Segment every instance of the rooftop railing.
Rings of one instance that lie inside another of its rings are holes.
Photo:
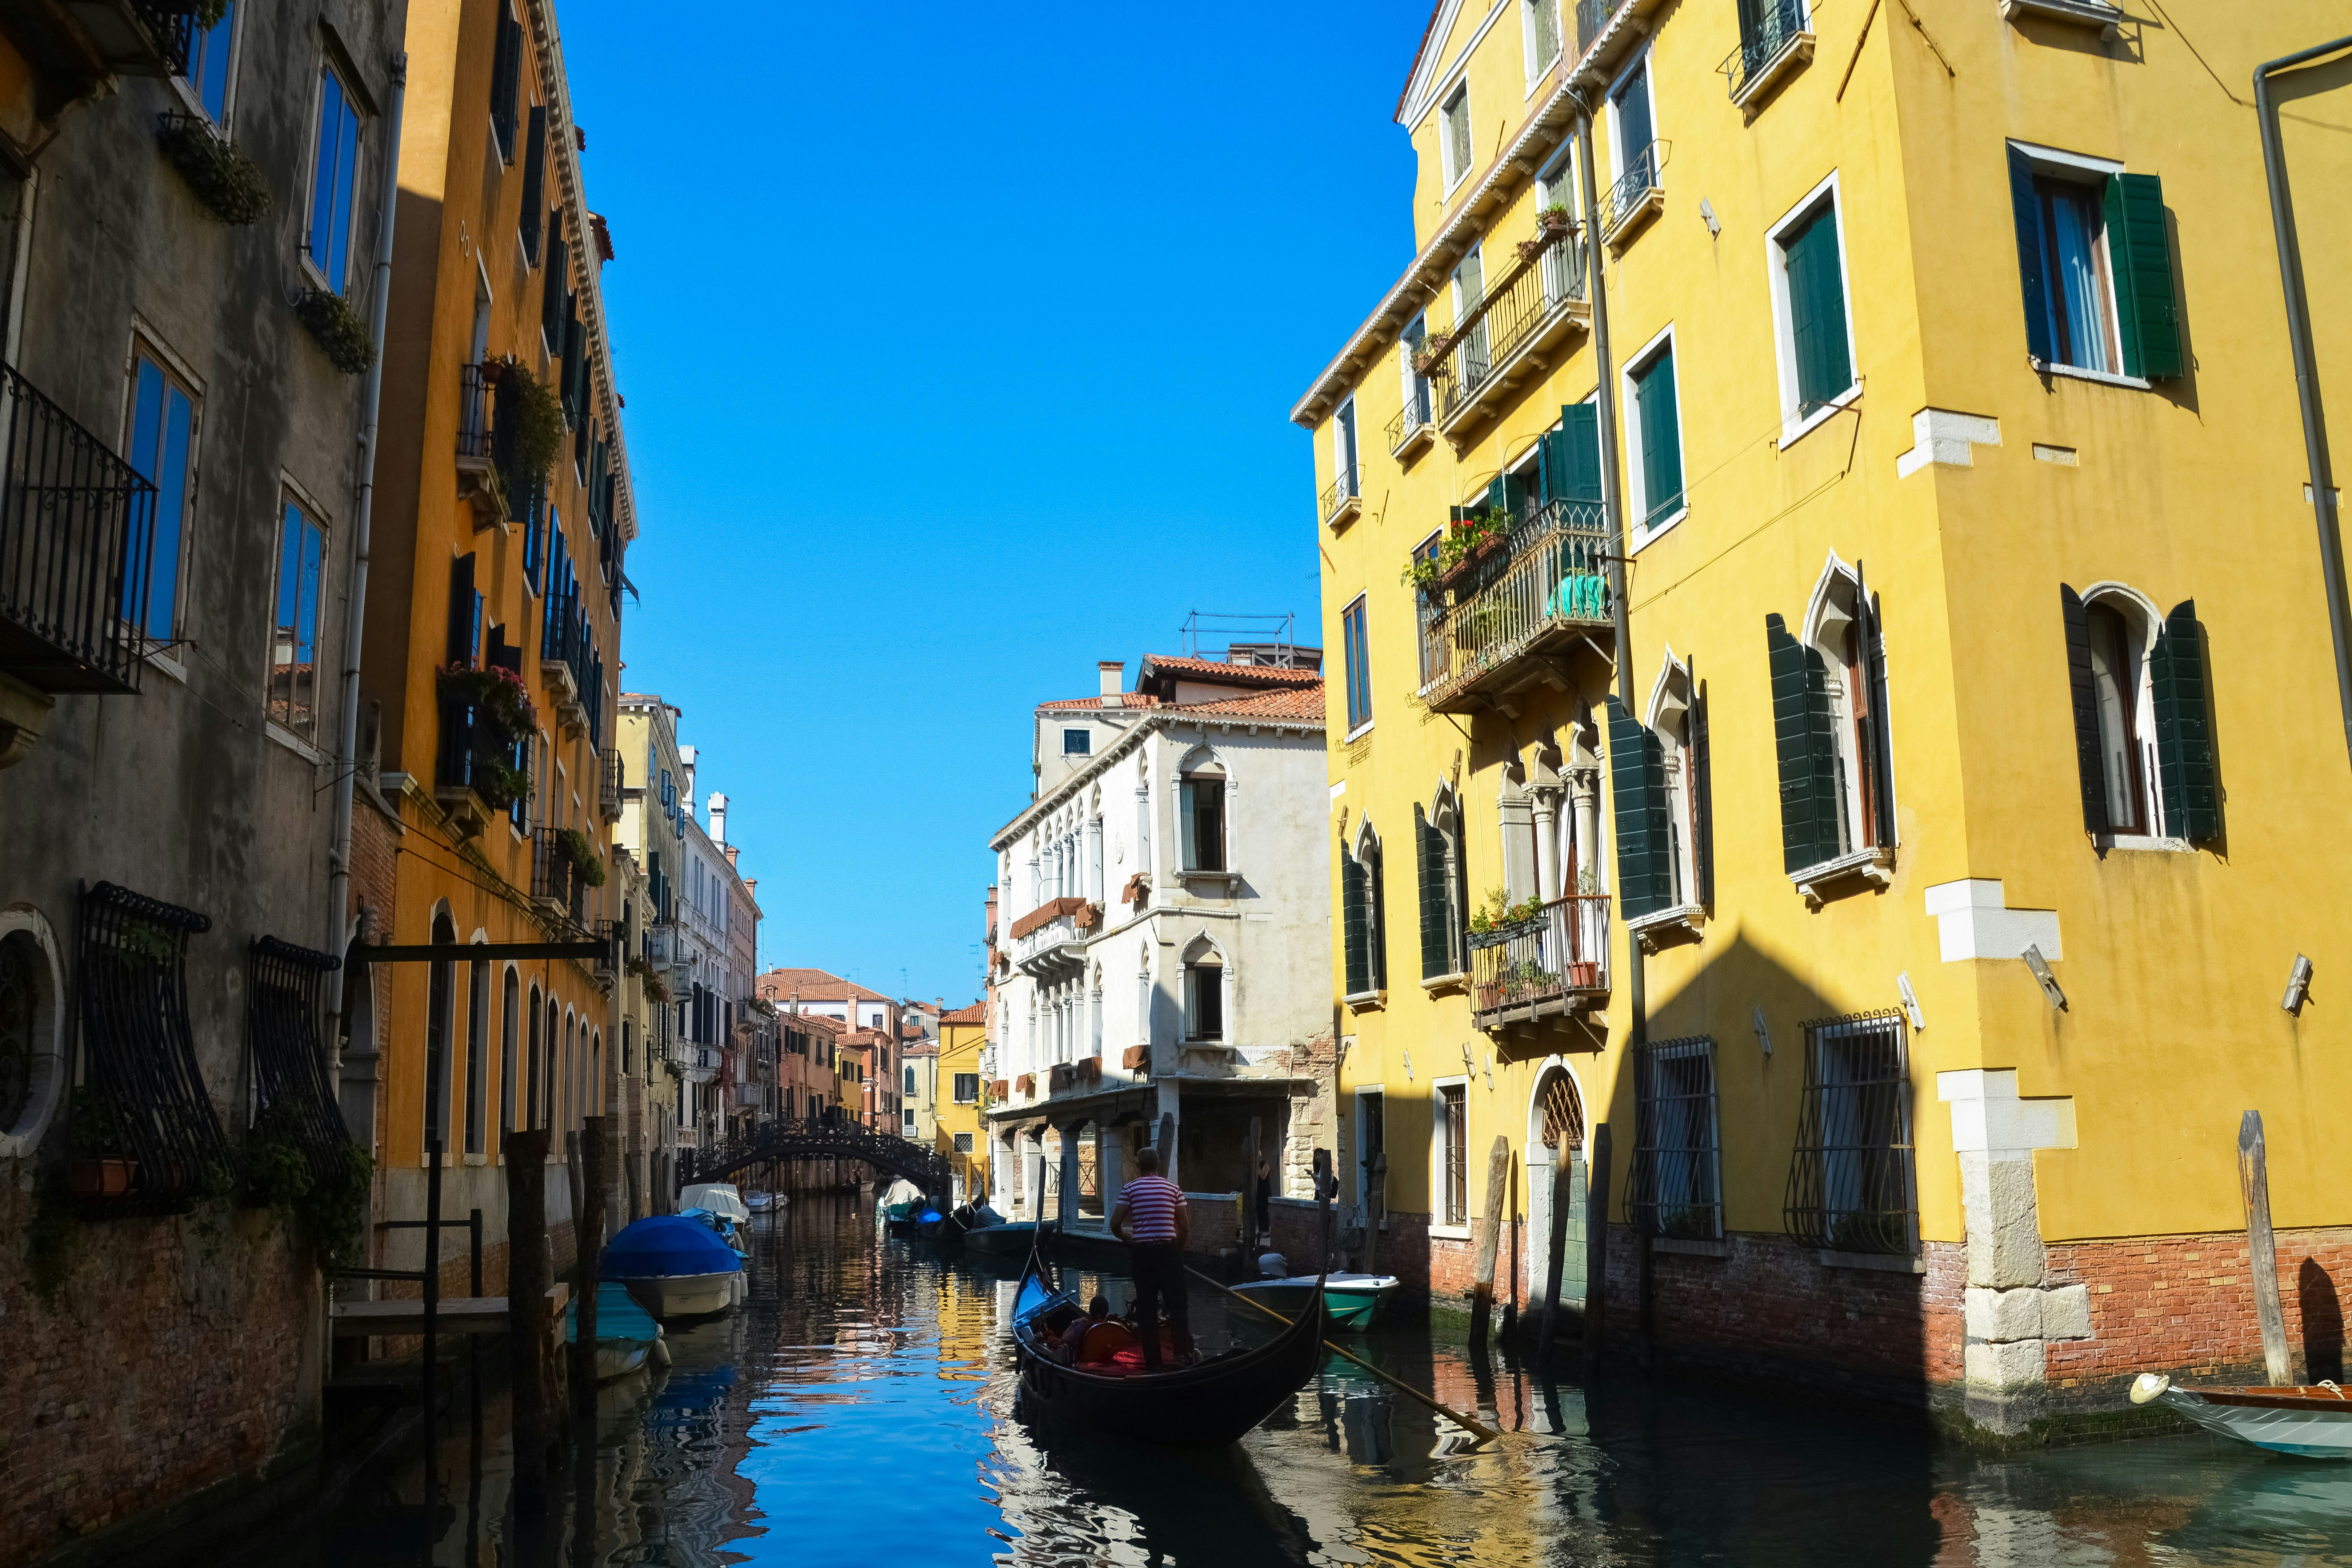
[[[31,384],[13,367],[0,363],[0,669],[42,690],[132,694],[139,690],[141,634],[147,616],[147,589],[156,538],[157,489],[102,441]]]

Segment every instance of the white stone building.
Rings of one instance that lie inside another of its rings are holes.
[[[998,1083],[989,1115],[993,1199],[1007,1214],[1061,1215],[1078,1227],[1100,1228],[1139,1149],[1172,1131],[1173,1176],[1191,1192],[1244,1191],[1252,1120],[1288,1194],[1306,1195],[1313,1147],[1329,1142],[1332,1037],[1325,710],[1318,649],[1231,649],[1226,660],[1147,656],[1132,692],[1120,691],[1121,665],[1102,664],[1098,696],[1039,705],[1034,729],[1038,794],[993,839],[1001,903],[990,1033]]]

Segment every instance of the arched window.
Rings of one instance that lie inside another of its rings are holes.
[[[1368,999],[1385,990],[1385,925],[1382,911],[1381,855],[1379,842],[1367,823],[1360,829],[1354,851],[1343,850],[1340,857],[1346,995],[1350,1000]]]
[[[451,1085],[450,1080],[455,980],[453,963],[437,959],[430,964],[428,984],[425,1136],[427,1147],[446,1150],[450,1122]],[[431,942],[436,944],[456,944],[456,928],[446,912],[436,913],[431,928]]]
[[[541,1079],[544,1097],[538,1105],[536,1125],[552,1131],[557,1123],[555,1118],[558,1092],[558,1037],[561,1027],[562,1013],[560,1003],[551,994],[546,1003],[545,1026],[542,1040],[545,1060]]]
[[[1225,768],[1206,747],[1196,748],[1185,760],[1180,777],[1180,827],[1184,869],[1192,871],[1223,871],[1228,869],[1226,808],[1227,799]]]
[[[2095,835],[2202,840],[2219,836],[2220,826],[2202,632],[2190,600],[2159,618],[2152,603],[2126,587],[2099,584],[2082,595],[2062,584],[2084,826]]]
[[[1657,738],[1664,839],[1652,850],[1663,858],[1664,908],[1683,908],[1712,902],[1711,765],[1706,712],[1702,695],[1695,687],[1689,667],[1675,658],[1669,647],[1651,697],[1649,726]]]
[[[467,1040],[465,1153],[475,1156],[484,1152],[491,983],[488,960],[477,960],[468,965],[468,993]]]
[[[1434,817],[1417,804],[1415,813],[1420,927],[1423,980],[1466,973],[1466,897],[1463,883],[1458,813],[1453,806],[1450,792],[1442,791]]]
[[[520,1020],[520,978],[516,970],[510,966],[504,973],[500,1015],[499,1092],[499,1125],[503,1131],[516,1127],[516,1079],[518,1037]]]
[[[541,994],[539,987],[535,983],[530,988],[528,1011],[527,1076],[520,1121],[512,1124],[520,1130],[541,1125],[539,1113],[543,1091],[541,1043],[542,1032]]]
[[[602,1052],[602,1034],[600,1029],[594,1033],[593,1046],[589,1060],[589,1079],[585,1098],[588,1115],[599,1115],[603,1114],[602,1095],[604,1078]]]
[[[1766,616],[1784,840],[1784,868],[1792,876],[1852,857],[1866,866],[1886,862],[1895,839],[1883,624],[1879,605],[1864,583],[1859,566],[1847,567],[1832,554],[1817,584],[1799,637],[1790,635],[1778,614]]]
[[[560,1127],[567,1131],[576,1125],[576,1058],[574,1035],[577,1016],[568,1011],[563,1018],[562,1034],[562,1083],[564,1089]]]
[[[1225,988],[1223,958],[1213,944],[1199,942],[1185,961],[1183,973],[1183,996],[1186,1040],[1190,1043],[1222,1043],[1225,1037]]]

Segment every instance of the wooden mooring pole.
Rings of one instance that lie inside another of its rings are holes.
[[[546,1295],[550,1286],[545,1221],[545,1163],[551,1134],[545,1128],[507,1133],[504,1142],[508,1205],[508,1311],[514,1431],[515,1482],[520,1500],[533,1508],[544,1498],[551,1399],[542,1345]]]
[[[2242,1117],[2238,1143],[2239,1174],[2248,1228],[2251,1274],[2263,1345],[2267,1380],[2272,1386],[2286,1386],[2294,1382],[2284,1322],[2267,1183],[2265,1138],[2260,1111],[2248,1109]]]
[[[596,1407],[597,1306],[598,1279],[606,1215],[604,1119],[598,1117],[585,1118],[577,1141],[579,1169],[575,1190],[583,1194],[583,1205],[574,1217],[576,1269],[575,1331],[572,1359],[572,1411],[576,1418],[593,1419]]]
[[[1607,1207],[1610,1184],[1611,1136],[1606,1122],[1593,1125],[1590,1142],[1591,1163],[1588,1176],[1586,1271],[1586,1302],[1582,1360],[1587,1379],[1598,1371],[1605,1332],[1607,1289]]]
[[[1510,1156],[1507,1136],[1497,1134],[1491,1152],[1485,1208],[1478,1231],[1473,1290],[1471,1343],[1482,1346],[1487,1340],[1495,1292],[1495,1279],[1501,1222],[1506,1201]]]
[[[1543,1300],[1537,1331],[1536,1357],[1538,1364],[1548,1368],[1559,1321],[1559,1298],[1562,1283],[1568,1215],[1572,1192],[1573,1163],[1578,1152],[1563,1136],[1553,1167],[1550,1215],[1549,1218],[1546,1272]]]

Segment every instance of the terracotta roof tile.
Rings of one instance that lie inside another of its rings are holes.
[[[1223,684],[1265,686],[1285,686],[1321,682],[1321,674],[1317,670],[1263,665],[1234,665],[1217,660],[1167,655],[1146,655],[1142,661],[1136,685],[1141,689],[1152,675],[1187,676]]]
[[[819,968],[779,968],[759,974],[755,983],[760,996],[784,1004],[796,993],[803,1001],[892,1001],[887,994],[871,991]]]
[[[1296,687],[1251,694],[1233,699],[1178,705],[1177,712],[1267,716],[1277,718],[1312,720],[1320,722],[1325,717],[1325,700],[1320,681],[1310,687]]]
[[[1103,699],[1099,696],[1076,699],[1049,700],[1036,705],[1039,711],[1050,710],[1098,710],[1104,707]],[[1161,705],[1158,698],[1140,693],[1123,693],[1121,706],[1129,709],[1144,709]]]
[[[987,1009],[985,1002],[976,1002],[966,1006],[942,1015],[940,1024],[983,1025],[987,1022]]]

